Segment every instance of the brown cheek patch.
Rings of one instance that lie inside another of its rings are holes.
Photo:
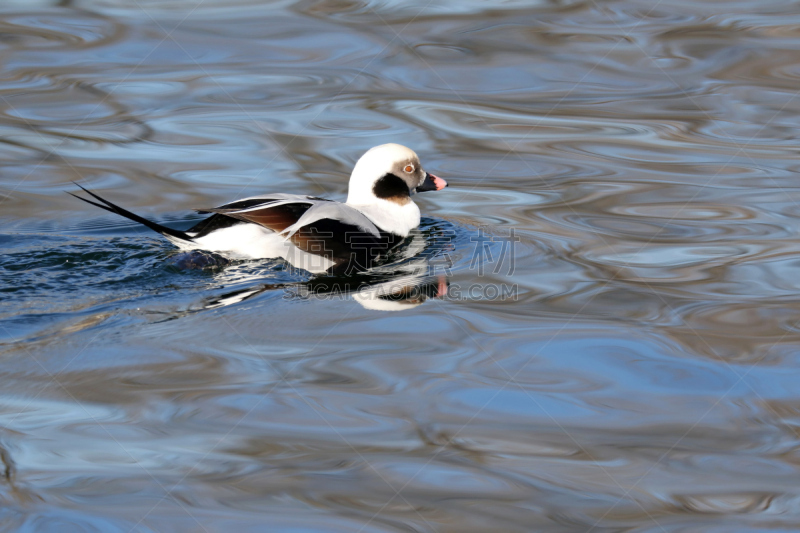
[[[402,206],[410,202],[410,195],[407,183],[399,177],[391,173],[387,173],[375,182],[373,189],[373,194],[378,198],[390,201]]]

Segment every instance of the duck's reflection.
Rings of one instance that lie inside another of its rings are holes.
[[[441,298],[447,295],[448,283],[445,275],[404,275],[387,281],[384,276],[323,277],[303,282],[271,284],[264,284],[230,292],[208,299],[203,306],[207,310],[239,303],[269,291],[284,290],[284,299],[317,299],[322,300],[351,298],[366,309],[380,311],[399,311],[414,308],[431,298]]]
[[[420,305],[430,298],[444,298],[447,294],[448,284],[446,276],[440,276],[425,278],[406,277],[377,285],[373,287],[360,290],[353,295],[353,299],[367,309],[382,311],[398,311],[412,308]]]

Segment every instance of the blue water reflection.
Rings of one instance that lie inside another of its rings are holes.
[[[800,331],[797,161],[798,79],[796,2],[698,2],[470,1],[421,2],[306,0],[164,1],[40,0],[0,5],[0,344],[4,387],[0,397],[0,489],[3,531],[598,531],[795,531],[800,525],[797,507],[798,335]],[[185,229],[198,220],[191,209],[273,191],[345,199],[349,171],[364,150],[386,141],[411,146],[451,186],[442,194],[421,198],[423,245],[397,270],[357,282],[388,305],[376,306],[350,287],[322,291],[319,279],[271,260],[195,266],[148,232],[63,194],[79,183],[161,223]],[[410,280],[428,288],[406,299]],[[448,231],[446,247],[434,235]]]

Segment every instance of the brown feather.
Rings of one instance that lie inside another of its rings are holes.
[[[218,208],[204,209],[206,211],[221,214],[233,218],[257,224],[277,232],[281,232],[298,221],[303,214],[310,208],[310,204],[300,203],[292,203],[275,206],[266,206],[260,209],[254,209],[243,212],[233,209]]]

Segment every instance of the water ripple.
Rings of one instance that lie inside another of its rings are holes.
[[[0,397],[0,500],[6,529],[58,531],[264,530],[365,531],[668,531],[797,530],[797,341],[800,334],[797,157],[798,16],[793,2],[670,3],[542,1],[401,3],[384,0],[160,1],[80,0],[7,4],[0,11],[0,352],[4,390]],[[415,197],[425,217],[414,253],[353,284],[430,276],[448,295],[413,299],[397,313],[372,310],[347,290],[324,292],[319,284],[336,282],[292,271],[279,261],[219,263],[187,260],[153,235],[64,195],[76,180],[161,223],[186,228],[197,220],[190,209],[274,190],[344,199],[350,170],[363,151],[382,142],[403,142],[418,151],[428,170],[449,180],[447,191]]]

